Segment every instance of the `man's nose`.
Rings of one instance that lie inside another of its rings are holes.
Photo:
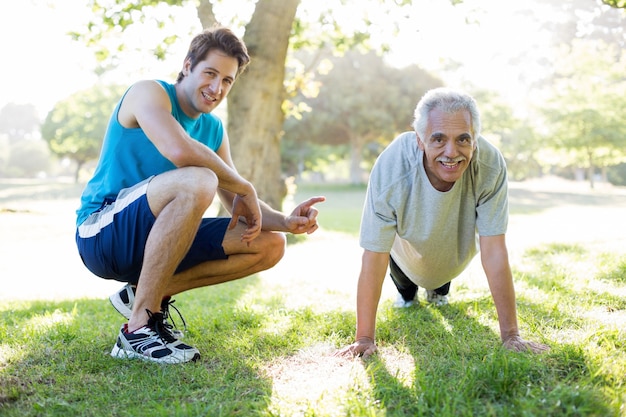
[[[445,155],[449,157],[456,157],[458,154],[458,148],[455,140],[450,140],[446,142],[445,151]]]
[[[215,78],[210,84],[210,87],[214,94],[221,94],[222,90],[222,80],[218,77],[219,78]]]

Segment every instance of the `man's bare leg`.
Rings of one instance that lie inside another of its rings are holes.
[[[147,192],[148,202],[156,220],[147,240],[144,255],[144,260],[138,283],[133,309],[128,325],[130,332],[145,325],[149,319],[146,310],[154,312],[160,311],[161,301],[166,292],[168,284],[176,269],[190,248],[201,221],[203,215],[216,195],[218,180],[213,172],[203,168],[189,167],[170,171],[157,176],[150,182]]]
[[[167,283],[165,294],[171,296],[191,289],[213,285],[246,277],[261,271],[269,269],[276,265],[284,256],[286,240],[283,233],[264,231],[248,245],[241,242],[240,237],[245,228],[244,224],[239,224],[233,229],[227,231],[223,245],[225,252],[229,257],[229,259],[208,261],[173,276]]]

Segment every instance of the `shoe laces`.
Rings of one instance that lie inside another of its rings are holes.
[[[147,309],[146,310],[149,318],[148,321],[147,326],[156,332],[157,336],[165,343],[171,343],[176,342],[176,339],[171,332],[170,328],[171,326],[166,325],[163,313],[159,312],[158,313],[154,313]]]
[[[183,325],[183,327],[186,331],[186,323],[182,315],[176,306],[174,306],[175,300],[171,299],[170,297],[166,297],[166,298],[162,300],[161,307],[161,312],[163,315],[163,319],[164,324],[170,331],[174,328],[178,328],[170,313],[169,307],[175,310]],[[172,324],[169,323],[170,320]]]

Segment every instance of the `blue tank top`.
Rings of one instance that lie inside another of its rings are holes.
[[[77,211],[77,225],[81,224],[91,213],[100,209],[105,202],[114,200],[121,190],[134,185],[151,176],[175,169],[175,165],[163,156],[149,139],[141,128],[125,128],[118,121],[118,112],[126,92],[113,112],[106,131],[99,160],[94,175],[86,185],[82,195],[80,207]],[[172,115],[190,136],[215,151],[221,146],[224,133],[223,125],[219,118],[211,114],[202,114],[196,119],[191,118],[184,113],[179,104],[177,99],[174,85],[163,81],[158,80],[169,95],[172,107]]]

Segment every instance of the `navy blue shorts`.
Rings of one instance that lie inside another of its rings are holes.
[[[108,201],[96,212],[92,214],[77,228],[76,239],[78,250],[84,264],[91,272],[100,277],[124,282],[137,283],[141,271],[147,237],[156,219],[149,207],[146,194],[149,179],[130,188],[122,190],[114,201]],[[189,251],[178,267],[176,272],[180,272],[207,261],[229,258],[224,252],[222,244],[230,218],[204,218]]]

